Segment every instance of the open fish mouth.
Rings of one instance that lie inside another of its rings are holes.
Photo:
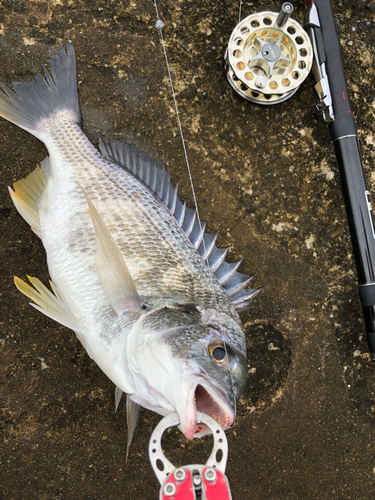
[[[227,397],[216,388],[201,381],[194,386],[190,392],[189,404],[187,405],[185,435],[189,439],[196,437],[202,437],[212,432],[207,425],[196,422],[196,412],[198,411],[207,414],[212,418],[225,430],[233,425],[235,417],[235,412],[229,403]]]

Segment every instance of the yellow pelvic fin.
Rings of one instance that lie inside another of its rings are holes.
[[[26,221],[37,235],[39,235],[40,231],[39,210],[38,210],[40,199],[47,182],[47,178],[43,169],[39,165],[32,173],[25,178],[13,184],[13,189],[8,188],[13,202],[16,208],[20,214]]]
[[[50,285],[53,291],[53,293],[45,287],[39,279],[28,276],[29,280],[34,287],[33,288],[18,277],[14,277],[15,284],[20,291],[29,298],[34,301],[31,305],[44,314],[52,319],[77,332],[82,332],[82,327],[80,323],[75,317],[57,285],[50,281]]]

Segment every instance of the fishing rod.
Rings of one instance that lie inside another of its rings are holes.
[[[358,278],[358,289],[363,311],[369,350],[372,361],[375,361],[375,235],[371,204],[364,174],[357,135],[357,131],[351,108],[342,59],[339,39],[336,30],[331,0],[307,0],[306,29],[313,43],[315,59],[313,69],[315,88],[320,102],[317,106],[325,121],[329,123],[329,131],[334,147],[339,170],[352,243]]]
[[[253,14],[240,21],[232,33],[225,56],[225,66],[228,81],[235,91],[247,100],[263,105],[277,104],[286,100],[293,96],[312,68],[315,83],[314,87],[319,99],[317,108],[325,121],[329,123],[329,130],[334,147],[339,170],[358,278],[358,289],[363,311],[370,356],[375,362],[375,235],[371,204],[364,174],[354,118],[352,112],[342,59],[339,39],[336,31],[331,0],[306,0],[307,9],[304,29],[290,17],[295,7],[289,1],[283,4],[279,13],[265,12]]]

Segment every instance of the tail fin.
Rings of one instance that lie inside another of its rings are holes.
[[[65,52],[64,48],[54,55],[50,63],[52,77],[43,65],[44,78],[39,72],[31,83],[12,82],[14,93],[5,83],[0,83],[0,116],[19,126],[43,141],[42,132],[39,128],[40,121],[47,118],[59,110],[68,110],[76,122],[80,124],[80,114],[78,100],[75,52],[73,46],[69,43]]]

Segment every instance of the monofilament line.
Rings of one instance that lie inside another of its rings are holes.
[[[170,69],[169,62],[167,54],[162,30],[164,26],[164,24],[159,17],[156,0],[154,0],[155,10],[156,8],[157,21],[155,25],[158,30],[159,30],[168,73],[175,109],[178,124],[183,148],[186,163],[195,207],[196,211],[197,218],[200,230],[202,231],[201,221],[200,219],[198,207],[191,173],[190,166],[185,143],[182,126],[179,114],[178,107],[171,74]],[[206,249],[204,239],[202,241],[204,249],[206,255]],[[216,297],[215,293],[214,293],[216,309],[218,309],[216,301]],[[212,277],[210,273],[211,281]],[[208,263],[208,257],[207,260],[207,265]],[[213,282],[212,285],[213,288]]]
[[[192,193],[198,222],[200,231],[202,232],[202,227],[194,188],[186,146],[181,122],[179,114],[177,102],[171,73],[165,44],[162,29],[163,31],[164,24],[162,20],[160,19],[156,0],[154,0],[154,4],[156,13],[157,20],[155,26],[158,30],[160,32],[161,42],[163,49],[167,70],[173,98],[176,115],[180,133],[184,154],[188,172]],[[217,301],[211,272],[209,273],[216,311],[219,314]],[[234,391],[234,385],[231,370],[229,370],[233,393]],[[203,243],[204,252],[206,255],[206,247],[203,237],[202,243]],[[224,341],[226,356],[228,355],[226,344]],[[209,270],[210,268],[207,256],[206,260]],[[236,407],[235,409],[235,415],[236,413]]]
[[[169,79],[174,103],[176,115],[180,133],[184,154],[188,172],[191,187],[196,213],[197,218],[200,230],[202,230],[198,207],[191,173],[190,166],[185,143],[182,126],[179,114],[178,107],[171,74],[170,69],[169,62],[167,54],[162,30],[164,26],[164,24],[159,17],[158,9],[156,0],[154,0],[157,18],[156,27],[159,30],[168,74]],[[217,313],[218,309],[211,273],[210,272],[210,277],[212,285],[213,292]],[[204,249],[204,253],[206,254],[206,249],[204,239],[202,241]],[[206,257],[207,264],[209,267],[208,259]]]
[[[179,128],[183,149],[188,172],[190,182],[196,211],[197,213],[197,218],[201,231],[202,229],[199,214],[193,183],[191,173],[183,132],[182,126],[179,114],[177,102],[173,83],[168,59],[162,29],[164,26],[164,24],[159,17],[156,0],[154,0],[155,7],[157,16],[157,21],[156,26],[160,33],[161,40],[166,63],[168,75],[170,83],[173,98],[177,120]],[[204,248],[204,249],[206,253],[206,249]],[[204,245],[204,239],[203,242]]]

